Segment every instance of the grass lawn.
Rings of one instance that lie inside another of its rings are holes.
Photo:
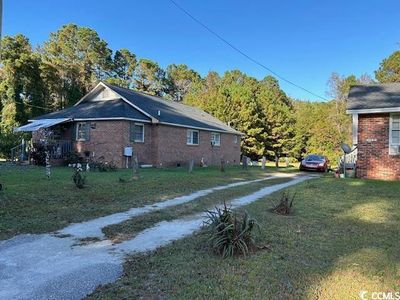
[[[4,190],[0,192],[0,239],[6,239],[21,233],[39,233],[48,232],[60,229],[71,223],[79,222],[97,217],[164,200],[205,188],[242,180],[249,180],[264,177],[268,172],[278,170],[271,167],[264,171],[255,167],[244,171],[239,167],[228,167],[224,173],[220,172],[218,168],[197,168],[189,175],[186,168],[145,169],[141,170],[141,178],[137,181],[121,183],[119,178],[127,179],[131,178],[131,170],[119,170],[115,172],[88,172],[87,177],[87,186],[83,189],[77,189],[72,181],[73,168],[53,167],[50,181],[45,176],[45,167],[22,166],[18,167],[7,163],[0,163],[0,183],[4,185]],[[279,171],[294,171],[294,168],[280,168]]]
[[[88,298],[93,299],[211,299],[360,299],[359,292],[365,289],[369,300],[372,292],[400,292],[400,241],[399,237],[400,223],[400,184],[396,182],[388,182],[347,179],[341,180],[325,177],[297,185],[287,189],[292,193],[296,192],[294,216],[279,216],[268,211],[271,206],[271,199],[279,199],[280,192],[245,207],[250,214],[257,219],[263,229],[257,235],[257,244],[270,246],[271,250],[261,250],[247,257],[223,259],[212,253],[208,246],[207,237],[203,231],[151,253],[130,256],[125,265],[125,275],[115,283],[101,287]]]

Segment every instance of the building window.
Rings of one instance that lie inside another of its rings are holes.
[[[79,141],[88,141],[89,139],[90,123],[82,122],[76,124],[76,140]]]
[[[391,129],[390,136],[390,144],[393,145],[400,145],[400,115],[391,115],[391,122],[390,131]]]
[[[131,134],[130,132],[131,140],[132,142],[136,142],[143,143],[144,141],[144,124],[138,123],[131,123]]]
[[[190,145],[198,145],[199,143],[199,131],[197,130],[187,130],[187,144]]]
[[[220,146],[220,133],[216,133],[212,132],[211,135],[211,145],[216,146]]]
[[[234,143],[237,144],[238,142],[238,136],[235,135],[234,138]]]

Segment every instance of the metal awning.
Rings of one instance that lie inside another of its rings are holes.
[[[66,118],[59,118],[55,119],[45,119],[35,120],[31,121],[31,123],[15,128],[14,127],[14,132],[31,132],[36,131],[42,128],[46,128],[65,122],[70,120],[72,119]]]

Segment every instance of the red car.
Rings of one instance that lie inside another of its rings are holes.
[[[301,162],[299,167],[300,171],[314,171],[327,172],[328,168],[328,163],[329,163],[328,159],[324,156],[318,155],[307,155]]]

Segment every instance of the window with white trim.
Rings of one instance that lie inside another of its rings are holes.
[[[400,153],[400,114],[391,114],[390,116],[389,129],[389,155],[399,155]]]
[[[189,130],[191,129],[187,130],[187,145],[198,145],[199,143],[199,131],[197,130]]]
[[[238,137],[236,134],[234,137],[234,143],[237,144],[238,142]]]
[[[396,145],[396,146],[400,145],[400,115],[397,115],[393,114],[392,116],[391,114],[390,139],[390,144],[392,145]]]
[[[212,132],[211,135],[211,144],[214,146],[220,146],[220,133],[218,133]]]
[[[131,130],[130,134],[131,138],[131,142],[136,142],[143,143],[144,141],[144,124],[140,123],[131,123]]]
[[[80,122],[76,124],[76,140],[79,141],[87,141],[89,140],[89,136],[90,124],[86,122]]]

